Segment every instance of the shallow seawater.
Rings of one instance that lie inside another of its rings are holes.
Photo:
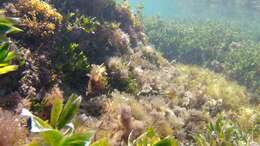
[[[199,65],[224,74],[231,79],[238,81],[252,90],[260,96],[260,77],[259,79],[260,56],[260,0],[128,0],[131,10],[138,12],[142,8],[142,17],[148,36],[152,45],[164,54],[167,59],[172,60],[186,64]],[[152,19],[145,19],[150,16],[159,16],[160,20],[156,17],[152,17]],[[219,70],[215,67],[214,62],[219,64]],[[225,68],[229,68],[228,65],[231,65],[230,69],[226,70]],[[198,54],[198,56],[194,58],[194,54]],[[237,47],[233,45],[237,43]]]
[[[248,3],[245,3],[241,0],[225,1],[227,0],[129,0],[130,5],[133,9],[140,5],[144,6],[144,15],[149,16],[158,15],[164,18],[171,19],[192,19],[209,20],[207,19],[214,20],[223,20],[233,22],[247,23],[251,23],[257,21],[260,15],[260,0],[252,0]]]

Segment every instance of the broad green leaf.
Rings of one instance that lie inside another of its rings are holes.
[[[10,65],[0,68],[0,75],[6,74],[6,73],[17,70],[18,66],[16,65]]]
[[[31,117],[32,121],[31,130],[33,132],[41,132],[45,131],[53,129],[52,128],[48,123],[48,122],[43,120],[40,118],[36,116],[32,116],[34,117]]]
[[[0,64],[0,67],[4,67],[9,65],[5,63],[4,63],[2,64]]]
[[[7,43],[3,43],[0,47],[0,63],[3,63],[4,61],[4,60],[8,54],[9,46],[11,46]]]
[[[6,22],[2,23],[4,22],[0,22],[0,34],[5,34],[9,33],[13,26],[9,23],[4,23]]]
[[[56,130],[48,130],[50,131],[41,132],[40,134],[45,143],[49,145],[47,146],[58,146],[61,141],[62,141],[64,137],[62,133],[60,131]]]
[[[51,113],[50,123],[52,127],[56,127],[57,122],[59,118],[63,108],[63,100],[61,98],[57,97],[55,97],[53,103]]]
[[[92,135],[92,133],[88,133],[84,134],[75,134],[69,137],[67,137],[58,145],[56,146],[85,146],[85,144],[90,144],[91,139]]]
[[[4,16],[4,12],[0,10],[0,23],[5,23],[10,24],[11,23],[10,20],[5,17]]]
[[[10,51],[10,53],[9,51],[7,55],[4,59],[3,62],[8,62],[9,63],[15,56],[15,52],[14,51]]]
[[[22,30],[16,27],[12,27],[12,29],[7,33],[15,33],[22,32]]]
[[[40,118],[36,116],[34,116],[33,119],[38,123],[40,123],[38,124],[42,126],[40,127],[47,128],[51,128],[51,127],[48,123],[47,121],[44,121]]]
[[[23,31],[22,30],[13,26],[11,25],[13,24],[8,23],[4,23],[0,22],[0,34],[4,34],[15,33]]]
[[[76,114],[79,108],[81,101],[81,97],[77,97],[76,95],[72,95],[67,102],[61,114],[57,124],[57,128],[59,129],[63,128],[66,124],[70,122]]]

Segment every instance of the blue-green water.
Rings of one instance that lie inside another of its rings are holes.
[[[250,3],[242,3],[244,0],[240,0],[242,2],[238,2],[239,0],[231,0],[228,2],[225,0],[129,0],[130,6],[134,9],[141,4],[144,6],[144,12],[143,10],[145,16],[149,16],[158,15],[165,18],[170,19],[202,19],[225,20],[233,22],[233,21],[240,22],[251,22],[255,21],[259,18],[260,14],[259,7],[259,0],[251,0]]]

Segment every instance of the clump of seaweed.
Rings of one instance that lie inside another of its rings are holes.
[[[126,63],[125,59],[124,59],[120,57],[112,57],[107,61],[106,65],[107,64],[109,79],[110,79],[109,82],[111,86],[112,87],[119,90],[119,91],[123,91],[136,94],[139,92],[139,87],[140,87],[137,81],[133,76],[132,72],[130,71],[129,64]]]
[[[18,116],[14,115],[14,113],[0,109],[0,146],[19,146],[25,144],[27,137],[27,131],[22,125],[19,120],[20,120]]]
[[[255,141],[259,141],[260,139],[260,132],[259,128],[260,128],[259,122],[260,118],[259,109],[260,111],[259,106],[257,107],[241,107],[238,113],[236,114],[235,115],[234,119],[233,119],[239,127],[240,129],[246,132],[251,134],[253,140]]]
[[[102,65],[92,65],[91,71],[90,71],[89,75],[89,79],[87,87],[87,95],[99,94],[103,92],[106,88],[108,83],[107,76],[106,67]]]
[[[19,103],[21,103],[23,99],[22,98],[19,94],[20,93],[15,92],[10,94],[9,95],[0,97],[0,106],[6,109],[13,110],[17,107]]]
[[[23,98],[18,92],[14,92],[10,94],[5,96],[0,96],[0,107],[1,107],[6,110],[16,111],[14,112],[19,113],[20,113],[23,107],[24,108],[31,109],[32,103],[30,99],[28,98]]]
[[[20,27],[28,33],[28,34],[36,36],[45,37],[51,35],[53,35],[58,26],[61,22],[63,18],[63,16],[56,11],[52,6],[45,2],[40,0],[18,0],[13,3],[9,3],[6,7],[6,15],[20,18]]]
[[[49,106],[53,105],[56,99],[57,99],[63,102],[64,98],[63,96],[63,92],[57,87],[54,87],[49,94],[48,94],[44,97],[43,102],[48,106]]]
[[[121,56],[131,54],[133,53],[133,49],[130,47],[131,43],[129,39],[129,34],[124,31],[120,28],[119,27],[117,23],[111,22],[107,22],[104,24],[100,26],[102,27],[97,28],[95,35],[94,33],[94,38],[93,40],[91,39],[94,44],[95,42],[96,52],[95,51],[93,55],[98,56],[98,58],[94,60],[99,62],[99,58],[102,59],[101,62],[105,62],[108,59],[113,56]],[[92,54],[92,52],[89,53]]]
[[[140,44],[143,44],[146,36],[144,35],[143,30],[143,25],[140,23],[139,18],[134,15],[133,14],[130,10],[128,6],[129,5],[121,4],[117,4],[112,0],[76,0],[72,2],[67,0],[63,1],[59,0],[55,0],[53,3],[61,12],[66,14],[70,12],[77,11],[79,14],[91,17],[95,17],[98,21],[103,22],[109,22],[116,23],[120,24],[119,28],[130,37],[130,43],[131,47],[136,47]]]
[[[132,114],[131,107],[130,107],[126,105],[121,105],[119,109],[119,115],[118,122],[119,122],[117,126],[112,130],[116,131],[110,136],[111,140],[111,144],[117,146],[124,144],[125,144],[128,142],[130,134],[132,138],[136,138],[139,135],[144,131],[144,123],[140,121],[136,120],[132,118]]]
[[[111,39],[109,41],[113,47],[114,46],[116,48],[117,48],[123,51],[123,52],[127,52],[128,51],[129,53],[129,48],[130,42],[128,34],[127,34],[120,29],[118,29],[120,28],[116,29],[112,32]],[[125,50],[127,51],[124,51]]]
[[[140,22],[139,18],[137,17],[131,12],[127,3],[122,3],[124,4],[117,5],[115,8],[115,13],[117,17],[113,18],[117,21],[123,26],[121,26],[122,30],[123,30],[129,34],[132,45],[132,47],[135,47],[139,45],[140,42],[142,44],[146,42],[146,37],[143,32],[143,26]]]
[[[132,131],[132,137],[134,138],[140,135],[145,129],[150,128],[154,128],[158,133],[161,136],[175,135],[179,139],[183,141],[187,140],[190,134],[194,132],[199,131],[201,127],[207,123],[209,116],[203,112],[196,110],[191,110],[177,106],[173,105],[170,100],[165,99],[159,96],[148,97],[142,96],[135,97],[125,93],[115,92],[109,95],[113,97],[105,102],[108,103],[103,107],[106,112],[102,116],[100,120],[101,124],[97,128],[96,139],[99,139],[103,137],[108,137],[112,143],[119,144],[122,142],[126,142],[126,137],[129,137],[130,131]],[[188,128],[185,130],[181,129]]]
[[[143,56],[150,62],[159,66],[167,64],[169,62],[166,59],[162,57],[162,54],[161,54],[155,50],[152,46],[143,46],[145,47],[141,47],[141,48],[143,52]]]
[[[118,57],[112,57],[108,60],[107,64],[108,68],[109,69],[111,74],[114,78],[118,78],[118,80],[127,80],[129,77],[129,69],[126,63],[123,62],[122,58]]]
[[[36,85],[40,82],[39,79],[39,75],[37,71],[39,70],[38,67],[37,65],[36,67],[36,62],[33,58],[33,56],[30,50],[28,49],[23,49],[22,53],[21,53],[23,56],[23,58],[26,58],[24,67],[29,69],[25,69],[23,73],[22,74],[24,75],[19,82],[20,82],[19,92],[20,92],[22,96],[27,97],[35,97],[37,93],[36,89]]]
[[[34,52],[29,49],[23,47],[20,54],[23,59],[24,59],[24,63],[21,67],[20,77],[18,90],[22,97],[25,97],[34,99],[38,99],[38,100],[43,98],[43,94],[38,94],[42,91],[46,90],[48,85],[49,85],[55,80],[53,71],[51,67],[51,62],[52,61],[48,60],[48,55],[44,54],[45,53]]]
[[[55,87],[52,88],[50,92],[46,94],[44,98],[42,100],[40,104],[41,106],[42,107],[38,109],[39,115],[45,119],[49,119],[50,117],[51,110],[54,104],[56,104],[56,102],[61,102],[61,104],[64,100],[63,92],[59,88],[55,86]]]

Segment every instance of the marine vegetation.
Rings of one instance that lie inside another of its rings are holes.
[[[49,123],[34,115],[27,110],[23,108],[22,115],[25,116],[29,116],[31,124],[31,132],[38,133],[39,137],[35,136],[34,137],[32,141],[28,146],[41,146],[39,145],[54,146],[83,145],[88,142],[91,137],[90,133],[79,134],[81,133],[74,133],[74,126],[71,122],[76,114],[81,102],[81,97],[78,97],[74,95],[71,95],[66,104],[63,107],[63,99],[57,96],[58,97],[52,96],[54,97],[48,97],[47,100],[51,100],[51,110]]]
[[[207,58],[195,65],[181,57],[175,61],[168,61],[163,49],[169,50],[169,46],[160,43],[166,43],[165,37],[158,41],[154,41],[150,24],[144,23],[139,14],[133,13],[127,1],[117,3],[111,0],[4,0],[0,5],[3,10],[0,26],[1,37],[0,58],[0,71],[5,74],[0,74],[0,146],[14,146],[18,145],[33,146],[170,146],[188,146],[192,145],[203,146],[229,146],[252,145],[260,143],[260,131],[259,120],[260,106],[253,93],[256,89],[258,80],[253,72],[250,79],[255,80],[256,85],[250,91],[247,85],[233,77],[232,73],[219,72],[207,66]],[[189,41],[189,37],[196,37],[193,33],[188,33],[182,41],[185,45],[180,49],[172,52],[186,55],[182,50],[191,44],[200,46],[208,43],[202,39],[210,39],[210,37],[202,35],[195,43]],[[211,46],[225,50],[220,42],[226,42],[220,32],[219,40],[211,43]],[[224,46],[239,45],[232,40],[238,38],[235,33],[227,33],[225,38],[233,38]],[[235,61],[236,56],[244,55],[241,50],[241,54],[227,52],[229,59]],[[206,54],[203,49],[192,56]],[[234,68],[234,64],[230,64],[236,73],[241,66]],[[179,45],[178,40],[167,43]],[[165,34],[169,40],[168,33],[154,33],[158,35]],[[247,63],[242,60],[241,64],[246,64],[242,68],[247,67]],[[216,28],[209,25],[206,30]],[[182,33],[174,33],[170,35],[175,36]],[[1,71],[8,66],[9,70]],[[255,57],[251,61],[257,63]],[[153,42],[158,50],[152,46]],[[148,23],[155,23],[153,20]],[[243,74],[248,72],[239,72]]]
[[[0,75],[2,75],[15,70],[17,69],[17,66],[15,65],[11,65],[11,61],[14,59],[15,55],[15,51],[11,51],[10,49],[10,45],[8,41],[7,35],[11,33],[15,33],[21,31],[21,30],[13,26],[12,22],[6,18],[0,15],[0,26],[1,30],[0,35],[0,44],[1,42],[0,51]]]
[[[152,44],[154,44],[157,49],[162,52],[167,59],[171,61],[174,60],[186,64],[193,64],[208,68],[218,73],[222,73],[229,79],[237,81],[242,85],[246,86],[257,97],[259,97],[260,82],[259,77],[259,68],[260,52],[258,39],[259,35],[257,28],[252,28],[256,31],[252,32],[250,30],[246,30],[238,24],[223,22],[205,21],[207,22],[193,21],[188,22],[186,21],[175,21],[169,22],[157,17],[152,18],[148,18],[144,20],[146,28],[146,32],[149,37]]]
[[[23,126],[22,121],[18,115],[12,112],[1,109],[0,110],[0,120],[1,124],[0,129],[0,145],[3,146],[19,146],[25,144],[27,140],[27,133],[28,135],[27,129]]]

